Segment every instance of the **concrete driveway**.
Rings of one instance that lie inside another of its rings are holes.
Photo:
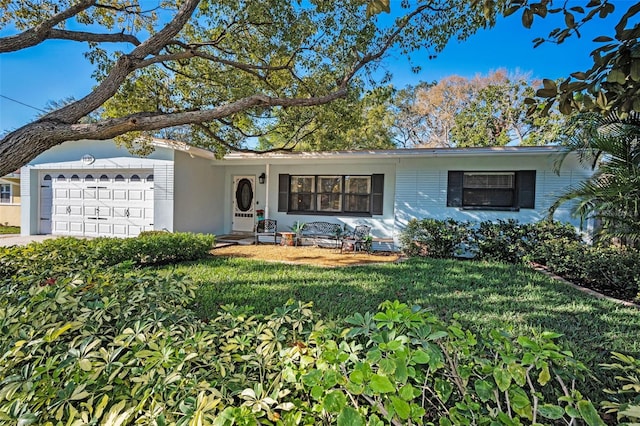
[[[16,234],[5,234],[0,236],[0,247],[3,247],[17,245],[24,245],[28,244],[32,242],[38,242],[42,241],[46,239],[57,238],[53,235],[35,235],[23,236]]]

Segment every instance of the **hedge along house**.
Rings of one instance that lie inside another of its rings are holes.
[[[155,152],[147,157],[138,157],[108,141],[87,141],[67,142],[44,153],[22,169],[22,233],[88,236],[134,236],[145,230],[166,230],[176,232],[200,232],[217,234],[252,233],[259,214],[278,221],[278,231],[288,231],[295,222],[325,221],[339,224],[351,229],[360,224],[371,225],[375,249],[397,249],[400,232],[412,218],[456,219],[473,221],[507,219],[531,222],[543,219],[557,196],[569,187],[589,177],[593,171],[584,167],[571,155],[565,160],[559,173],[554,172],[554,163],[563,155],[558,147],[518,147],[279,153],[262,154],[232,153],[218,160],[211,152],[173,141],[155,140]],[[578,226],[580,221],[570,216],[570,206],[563,205],[554,217]]]

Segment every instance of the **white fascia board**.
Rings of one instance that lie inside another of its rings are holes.
[[[208,150],[196,147],[183,142],[164,139],[152,139],[152,145],[158,147],[166,148],[187,153],[192,157],[196,156],[201,158],[210,159],[214,160],[216,158],[214,153]]]
[[[253,153],[229,153],[221,160],[215,160],[216,163],[223,164],[233,163],[238,164],[261,164],[266,162],[270,163],[304,161],[312,160],[319,161],[353,160],[357,159],[366,160],[382,160],[411,158],[468,157],[487,156],[502,157],[540,155],[559,155],[565,152],[563,147],[555,146],[544,146],[540,147],[500,147],[478,148],[452,148],[418,149],[379,150],[359,151],[338,151],[316,152],[276,153],[257,154]]]

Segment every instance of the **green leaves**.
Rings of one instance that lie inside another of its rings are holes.
[[[371,379],[370,386],[373,391],[377,393],[389,393],[395,391],[395,387],[391,382],[386,376],[382,376],[378,374],[374,374]]]

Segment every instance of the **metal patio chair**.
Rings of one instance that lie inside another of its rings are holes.
[[[275,245],[277,242],[276,238],[277,236],[277,220],[269,219],[262,219],[257,222],[256,226],[255,235],[255,243],[256,245],[260,243],[259,237],[264,236],[273,236],[273,240]]]

